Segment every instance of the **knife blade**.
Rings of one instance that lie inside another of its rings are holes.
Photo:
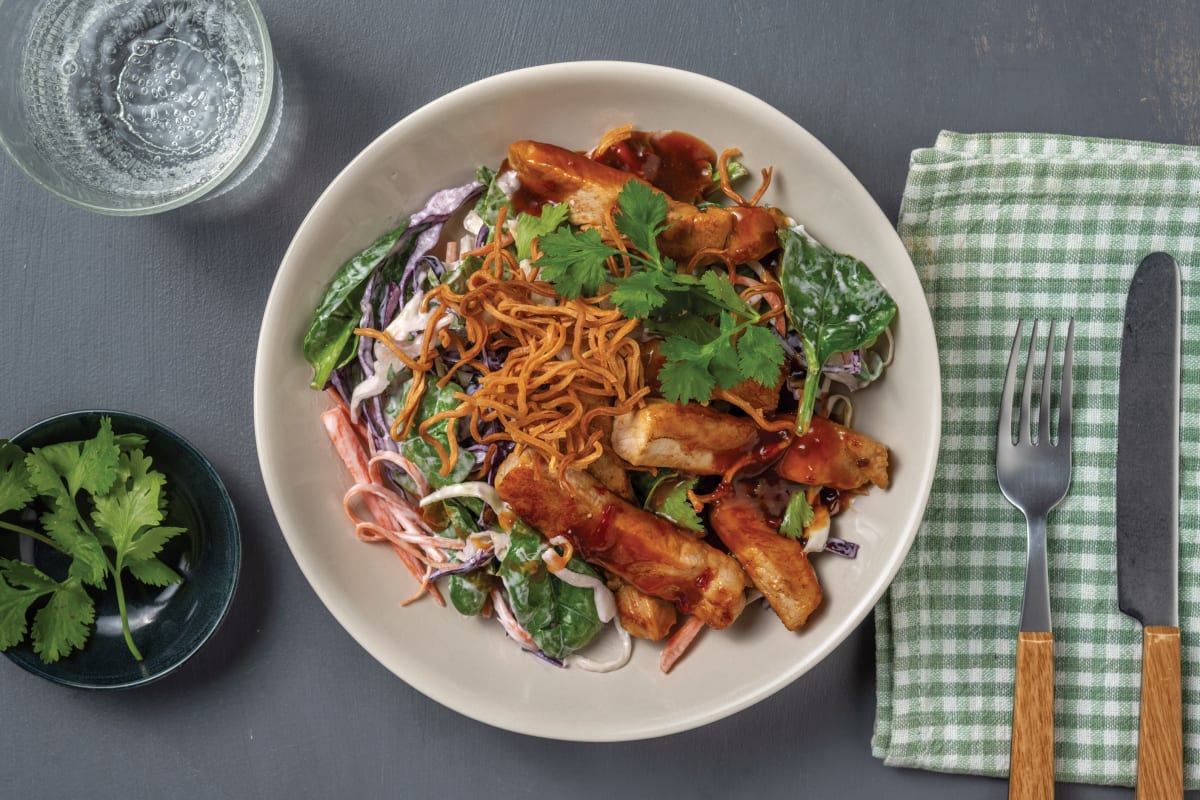
[[[1178,596],[1179,418],[1180,331],[1180,276],[1175,259],[1164,253],[1152,253],[1141,261],[1131,282],[1126,304],[1120,361],[1116,485],[1116,528],[1118,599],[1120,610],[1143,624],[1142,688],[1138,754],[1137,798],[1182,797],[1182,722]]]

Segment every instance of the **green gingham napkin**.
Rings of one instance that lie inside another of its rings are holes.
[[[877,611],[878,705],[873,750],[890,765],[999,776],[1007,775],[1016,640],[1023,588],[1026,531],[1023,517],[1001,497],[994,474],[995,432],[1003,373],[1018,318],[1059,320],[1058,360],[1068,317],[1076,318],[1073,482],[1067,500],[1049,518],[1048,540],[1055,661],[1056,773],[1060,781],[1132,785],[1135,776],[1141,663],[1141,626],[1118,611],[1115,568],[1115,466],[1118,369],[1125,295],[1136,264],[1148,253],[1163,249],[1180,261],[1183,287],[1183,354],[1181,436],[1180,573],[1186,785],[1200,787],[1200,312],[1200,163],[1200,148],[1046,135],[941,133],[934,148],[914,152],[898,226],[923,282],[938,337],[942,373],[943,419],[940,458],[926,516],[911,553]]]

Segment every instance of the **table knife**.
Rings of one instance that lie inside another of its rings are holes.
[[[1135,272],[1127,298],[1120,362],[1116,486],[1116,529],[1119,609],[1143,624],[1143,654],[1136,796],[1140,800],[1182,797],[1182,718],[1178,583],[1180,307],[1180,278],[1176,261],[1166,253],[1154,253],[1144,258]]]

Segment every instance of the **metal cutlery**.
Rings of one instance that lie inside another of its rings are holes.
[[[1050,612],[1046,535],[1047,516],[1065,497],[1071,481],[1073,320],[1069,325],[1059,391],[1057,441],[1051,441],[1052,373],[1055,327],[1051,321],[1043,366],[1037,427],[1033,430],[1032,393],[1037,325],[1035,320],[1030,340],[1017,421],[1017,435],[1014,441],[1012,413],[1017,366],[1024,322],[1018,323],[1004,383],[999,416],[996,458],[997,479],[1004,496],[1025,515],[1028,526],[1026,578],[1018,636],[1010,766],[1010,799],[1053,798],[1054,787],[1053,641]]]
[[[1136,796],[1141,800],[1183,797],[1181,672],[1178,597],[1179,416],[1180,388],[1180,278],[1176,261],[1166,253],[1153,253],[1142,260],[1132,280],[1127,300],[1120,363],[1116,488],[1116,528],[1119,606],[1121,611],[1143,623],[1143,657]]]

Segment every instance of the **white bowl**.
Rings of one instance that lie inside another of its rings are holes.
[[[770,696],[820,662],[865,618],[895,575],[917,531],[931,484],[940,434],[939,366],[931,319],[914,269],[893,228],[867,192],[831,152],[790,118],[738,88],[696,74],[636,63],[580,62],[523,69],[485,79],[444,96],[399,121],[354,158],[322,195],[301,225],[281,264],[264,314],[255,373],[255,426],[262,473],[278,522],[302,571],[332,614],[369,653],[420,693],[479,721],[518,732],[566,740],[629,740],[668,734],[712,722]],[[325,395],[307,388],[312,374],[301,354],[301,341],[316,304],[336,268],[421,205],[433,191],[471,179],[478,164],[498,165],[512,140],[531,138],[581,150],[594,144],[605,130],[629,122],[642,129],[677,129],[696,134],[718,150],[737,146],[751,171],[774,164],[776,175],[766,199],[803,223],[820,241],[865,260],[899,304],[895,361],[880,383],[855,396],[856,427],[888,444],[893,456],[893,486],[872,492],[835,521],[835,533],[862,544],[857,560],[822,554],[814,559],[825,593],[824,609],[799,633],[789,633],[770,611],[752,607],[728,631],[706,631],[669,676],[658,671],[660,645],[637,641],[633,661],[623,670],[605,675],[547,666],[514,646],[495,622],[465,617],[427,601],[400,608],[415,584],[388,547],[358,542],[342,511],[341,498],[349,483],[317,417],[330,403]]]

